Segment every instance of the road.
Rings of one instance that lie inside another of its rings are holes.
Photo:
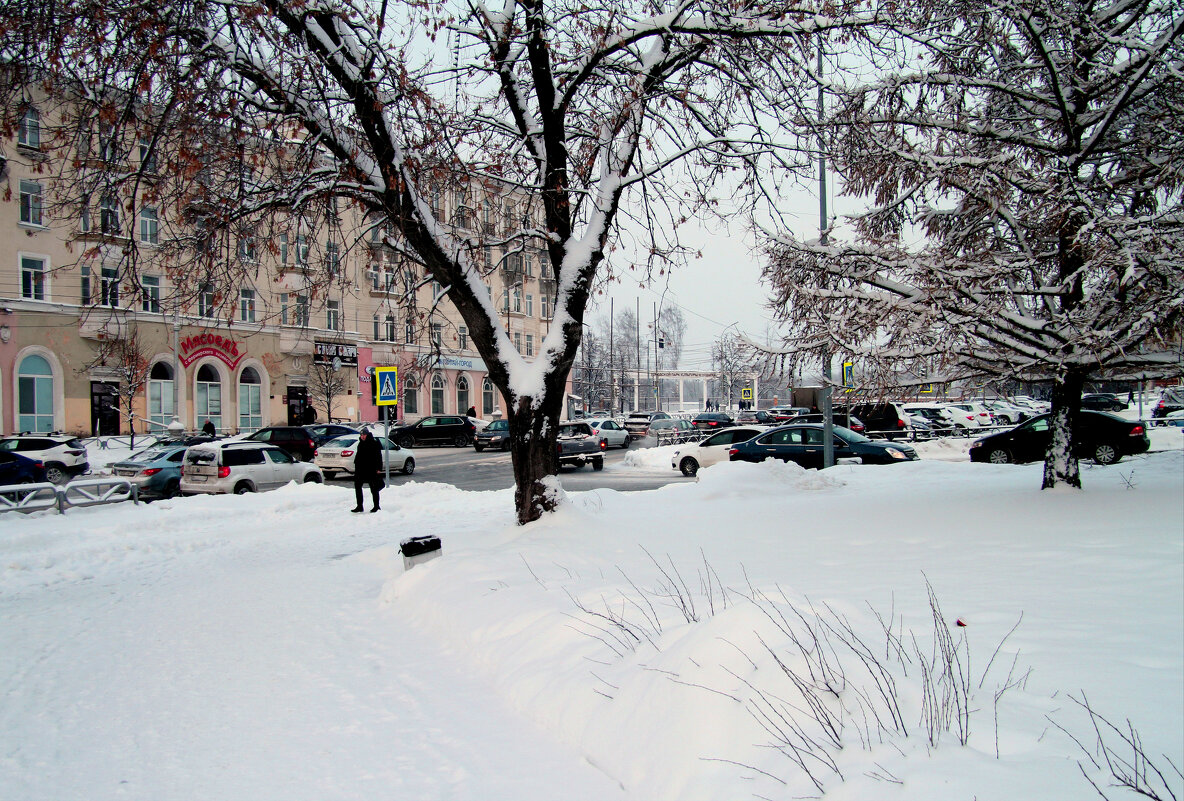
[[[510,488],[514,483],[509,452],[475,452],[472,447],[463,448],[447,447],[420,447],[413,450],[416,463],[415,474],[410,477],[392,473],[391,483],[395,485],[410,481],[426,481],[447,483],[466,490],[486,491]],[[589,465],[578,469],[565,468],[561,471],[560,480],[565,490],[574,491],[609,488],[621,491],[637,491],[654,489],[671,483],[693,481],[673,469],[662,471],[650,470],[622,469],[621,463],[627,451],[615,447],[605,453],[605,470],[595,471]],[[352,483],[349,476],[333,479],[332,484]]]

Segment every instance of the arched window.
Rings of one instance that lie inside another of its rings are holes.
[[[444,414],[444,406],[445,381],[442,375],[437,374],[433,376],[431,384],[431,404],[432,414]]]
[[[482,394],[483,417],[487,418],[493,415],[495,407],[495,401],[494,388],[489,378],[483,379]]]
[[[404,379],[403,384],[403,408],[404,418],[409,415],[418,415],[418,385],[414,377],[409,377]]]
[[[469,398],[469,383],[466,377],[462,375],[457,377],[456,386],[456,407],[458,415],[466,412],[470,405]]]
[[[52,368],[46,358],[33,354],[25,357],[21,362],[17,372],[18,378],[17,423],[19,432],[46,433],[55,430],[54,401],[54,381]]]
[[[148,390],[148,414],[150,422],[149,427],[150,432],[165,430],[175,415],[174,378],[172,366],[165,362],[156,362],[152,367],[149,375]]]
[[[221,378],[216,369],[210,364],[205,364],[199,368],[196,380],[195,407],[195,427],[200,428],[206,420],[210,420],[218,430],[222,428],[221,413]]]
[[[261,399],[261,381],[259,375],[253,367],[246,367],[240,375],[238,391],[239,431],[253,431],[262,427]]]

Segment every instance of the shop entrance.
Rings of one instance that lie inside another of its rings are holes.
[[[303,425],[307,423],[308,405],[308,397],[307,388],[303,386],[288,386],[286,391],[288,401],[287,405],[288,425]]]
[[[111,382],[91,381],[91,430],[93,436],[111,436],[120,434],[120,418],[118,384]]]

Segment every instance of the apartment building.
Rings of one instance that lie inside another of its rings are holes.
[[[399,366],[398,419],[412,421],[430,413],[464,413],[472,405],[483,418],[505,411],[462,319],[420,267],[400,254],[393,233],[368,222],[353,208],[327,201],[323,214],[271,219],[268,224],[203,240],[200,221],[153,186],[158,161],[163,182],[167,155],[133,133],[110,131],[84,143],[53,134],[55,111],[33,99],[22,107],[14,135],[0,145],[0,297],[0,433],[58,431],[91,435],[129,433],[120,394],[130,395],[136,432],[161,429],[176,417],[191,431],[209,420],[224,434],[318,420],[376,421],[380,413],[371,400],[370,377],[375,366]],[[478,258],[490,268],[487,282],[510,339],[528,360],[538,352],[554,309],[555,283],[542,277],[542,254],[532,242],[511,247],[485,246]],[[525,207],[512,192],[489,182],[467,181],[432,196],[435,212],[462,233],[519,227]],[[130,169],[148,177],[137,186],[68,197],[63,188],[79,173]]]

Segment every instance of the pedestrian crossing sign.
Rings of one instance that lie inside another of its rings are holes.
[[[375,402],[377,406],[388,406],[397,405],[398,401],[397,382],[397,367],[381,367],[375,366],[372,379],[375,383],[376,390],[375,395]]]

